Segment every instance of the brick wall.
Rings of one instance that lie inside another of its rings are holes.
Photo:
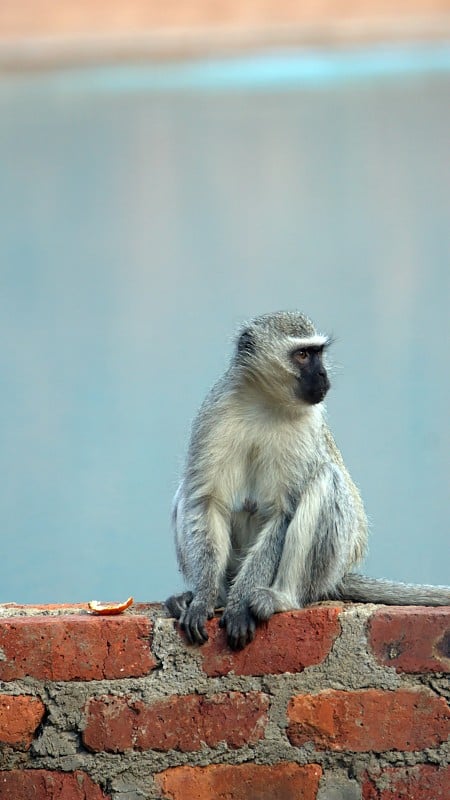
[[[139,604],[121,617],[92,617],[85,606],[32,608],[0,605],[0,800],[216,800],[448,800],[450,796],[449,730],[450,609],[400,608],[328,604],[278,615],[258,631],[254,643],[237,654],[228,649],[215,619],[209,623],[209,642],[202,648],[188,646],[172,620],[165,618],[158,605]]]

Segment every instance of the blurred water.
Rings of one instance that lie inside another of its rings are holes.
[[[449,209],[450,49],[434,48],[334,54],[310,54],[162,67],[117,67],[4,77],[0,82],[0,303],[1,525],[0,600],[28,602],[120,598],[132,593],[140,599],[160,599],[180,585],[169,527],[170,503],[179,472],[189,423],[202,396],[226,363],[233,328],[242,319],[270,309],[299,307],[315,319],[320,329],[336,334],[334,384],[328,403],[330,421],[352,472],[362,490],[372,522],[371,552],[366,567],[371,574],[448,583],[449,381],[447,349],[449,340]]]

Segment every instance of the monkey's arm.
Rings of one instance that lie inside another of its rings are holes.
[[[229,512],[210,497],[195,499],[195,492],[188,502],[180,491],[174,517],[178,560],[183,573],[193,591],[180,596],[168,598],[166,605],[171,614],[179,618],[181,627],[191,643],[203,644],[208,638],[204,622],[212,617],[219,592],[224,579],[230,544],[229,539]]]
[[[304,488],[292,519],[273,519],[262,531],[256,544],[249,552],[231,590],[221,623],[227,630],[229,645],[234,648],[240,648],[253,638],[256,621],[268,620],[273,613],[292,608],[300,608],[308,603],[331,596],[352,559],[351,556],[358,533],[358,518],[353,499],[347,488],[346,477],[336,464],[324,464]]]
[[[241,649],[249,642],[253,640],[258,618],[251,608],[252,594],[257,587],[270,587],[275,577],[282,555],[287,528],[291,519],[284,513],[280,513],[273,516],[260,532],[257,540],[248,553],[235,579],[229,594],[225,610],[220,621],[221,627],[226,627],[229,646],[235,649]]]

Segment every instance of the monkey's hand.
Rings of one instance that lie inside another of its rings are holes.
[[[248,604],[244,601],[237,606],[227,606],[219,622],[220,627],[226,628],[228,645],[234,650],[242,649],[254,638],[256,627],[256,620]]]
[[[190,644],[197,644],[202,645],[209,639],[205,624],[207,619],[211,619],[214,614],[214,609],[212,605],[198,597],[194,598],[180,616],[180,627],[184,632]]]
[[[179,620],[188,606],[192,602],[193,594],[190,590],[181,594],[170,596],[165,602],[166,609],[171,616]]]

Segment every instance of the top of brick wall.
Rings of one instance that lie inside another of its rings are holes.
[[[126,678],[146,676],[159,664],[153,641],[155,625],[160,624],[168,636],[175,623],[167,619],[158,604],[138,604],[120,616],[106,617],[91,615],[85,605],[67,606],[18,606],[11,604],[0,607],[0,680],[7,681],[29,677],[42,680],[77,681]],[[193,657],[199,659],[203,672],[212,678],[230,674],[254,676],[299,672],[326,660],[340,635],[347,611],[356,606],[327,603],[305,609],[275,615],[269,623],[259,628],[254,642],[242,651],[234,652],[227,647],[223,630],[219,629],[217,618],[208,623],[209,640],[202,648],[190,647]],[[382,607],[368,607],[367,628],[368,646],[377,664],[406,673],[447,672],[450,667],[450,608],[400,607]],[[180,646],[186,646],[183,636],[180,632]]]

